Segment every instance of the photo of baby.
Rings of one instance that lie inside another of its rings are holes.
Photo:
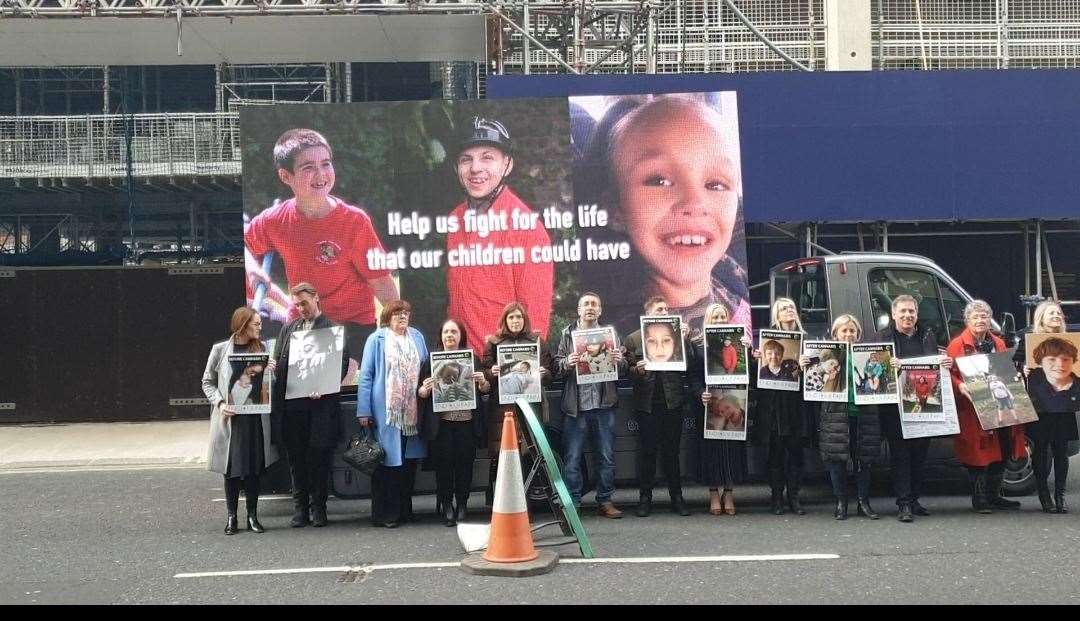
[[[732,323],[751,326],[742,205],[742,177],[736,92],[726,92],[649,95],[570,97],[570,105],[586,112],[596,121],[574,167],[574,194],[578,205],[597,205],[611,216],[611,226],[598,230],[594,241],[601,243],[628,241],[632,249],[630,273],[643,275],[643,287],[623,287],[605,295],[605,305],[617,328],[625,334],[636,329],[639,300],[657,294],[668,300],[672,314],[680,315],[694,330],[700,330],[707,305],[722,302]],[[580,271],[583,284],[614,282],[628,267],[604,262],[584,262]]]
[[[579,384],[586,384],[617,380],[618,372],[611,354],[618,345],[616,341],[614,328],[606,327],[572,331],[571,335],[576,352],[580,355],[581,359],[576,366],[577,380]]]
[[[847,402],[847,377],[848,373],[847,356],[847,343],[836,341],[805,341],[803,355],[810,359],[810,364],[805,373],[804,390],[804,400],[809,401],[836,402]]]
[[[433,412],[442,412],[464,410],[470,410],[476,407],[476,399],[475,384],[471,377],[473,373],[473,357],[470,350],[432,351],[431,356],[432,377],[435,381],[433,393]]]
[[[539,344],[501,345],[497,346],[497,357],[499,364],[499,404],[511,404],[521,397],[532,403],[539,403],[541,399],[540,353]]]
[[[686,371],[686,365],[681,318],[676,316],[641,316],[640,321],[644,358],[646,362],[646,370],[653,371]]]
[[[705,420],[703,429],[704,439],[745,440],[747,426],[746,407],[748,390],[747,386],[729,385],[709,386],[711,397],[704,413]]]
[[[851,348],[853,379],[855,390],[855,405],[866,405],[892,403],[897,403],[896,378],[893,351],[894,345],[890,343],[853,343]]]

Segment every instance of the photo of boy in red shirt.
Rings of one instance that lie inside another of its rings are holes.
[[[270,274],[262,265],[263,256],[275,252],[282,261],[286,278],[284,289],[301,282],[310,282],[318,290],[323,312],[333,321],[345,326],[349,351],[360,354],[366,337],[375,329],[375,297],[383,304],[399,298],[398,288],[389,271],[369,269],[366,256],[369,249],[384,250],[367,212],[331,194],[336,179],[331,148],[325,137],[312,129],[296,128],[284,132],[275,143],[273,157],[279,180],[292,191],[292,197],[269,208],[255,216],[245,228],[245,264],[248,286],[253,290],[263,283],[269,292],[274,289]],[[286,320],[296,319],[298,311],[290,306]]]

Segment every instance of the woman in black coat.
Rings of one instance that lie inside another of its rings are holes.
[[[854,382],[849,358],[848,400],[844,403],[828,402],[822,404],[818,425],[819,451],[830,477],[836,502],[834,517],[838,520],[846,520],[848,511],[847,481],[848,467],[856,476],[858,514],[873,519],[879,519],[869,504],[869,490],[871,478],[871,464],[880,458],[882,439],[877,408],[873,406],[855,406]],[[853,315],[845,314],[836,318],[832,325],[832,339],[854,343],[862,339],[862,327]]]
[[[472,485],[472,478],[476,449],[483,444],[485,424],[480,394],[487,394],[492,387],[481,371],[479,358],[473,353],[470,380],[477,386],[476,407],[469,410],[450,411],[435,413],[433,407],[433,392],[437,391],[437,379],[433,378],[430,359],[424,362],[420,371],[420,382],[417,392],[422,408],[422,434],[430,443],[430,453],[428,459],[432,461],[436,471],[437,495],[440,511],[446,526],[453,526],[467,518],[467,504]],[[467,349],[467,336],[462,325],[456,319],[447,319],[442,326],[437,352]]]

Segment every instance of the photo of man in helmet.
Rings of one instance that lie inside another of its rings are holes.
[[[476,117],[459,144],[454,162],[459,183],[465,195],[464,200],[455,207],[450,216],[459,223],[458,229],[447,236],[448,255],[457,257],[447,263],[448,316],[460,318],[468,335],[467,341],[475,348],[481,348],[485,337],[494,331],[505,305],[516,300],[526,307],[534,327],[544,338],[548,333],[553,298],[554,268],[553,263],[532,263],[530,248],[550,245],[550,237],[541,219],[533,216],[534,212],[506,183],[514,167],[514,147],[508,129],[497,120]],[[526,256],[524,264],[481,265],[472,260],[470,250],[476,247],[522,248]],[[507,223],[484,230],[467,230],[469,223],[480,220]],[[522,222],[536,222],[533,226],[520,227]]]

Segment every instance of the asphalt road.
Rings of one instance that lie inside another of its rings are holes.
[[[434,520],[432,497],[418,499],[417,510],[428,513],[421,522],[390,531],[367,525],[368,502],[331,500],[329,528],[288,529],[291,502],[265,499],[259,509],[267,534],[223,536],[224,516],[220,477],[199,469],[145,470],[0,474],[0,494],[5,504],[0,546],[0,603],[504,603],[701,603],[959,603],[1080,603],[1080,496],[1069,494],[1076,514],[1042,515],[1033,496],[1024,498],[1022,511],[977,517],[956,487],[924,500],[934,515],[907,525],[895,521],[891,499],[875,497],[879,522],[853,517],[845,522],[835,522],[822,484],[807,490],[809,515],[776,517],[766,512],[768,490],[759,485],[738,490],[738,516],[717,518],[704,513],[705,489],[688,489],[696,514],[681,518],[660,507],[653,517],[604,520],[587,511],[583,520],[599,558],[728,555],[835,554],[828,560],[561,564],[547,576],[522,579],[474,577],[454,567],[387,569],[350,573],[339,570],[302,574],[177,578],[176,574],[218,571],[350,567],[377,564],[457,562],[463,557],[454,531]],[[617,495],[627,509],[636,493],[622,489]],[[567,558],[578,556],[576,548],[559,549]]]

